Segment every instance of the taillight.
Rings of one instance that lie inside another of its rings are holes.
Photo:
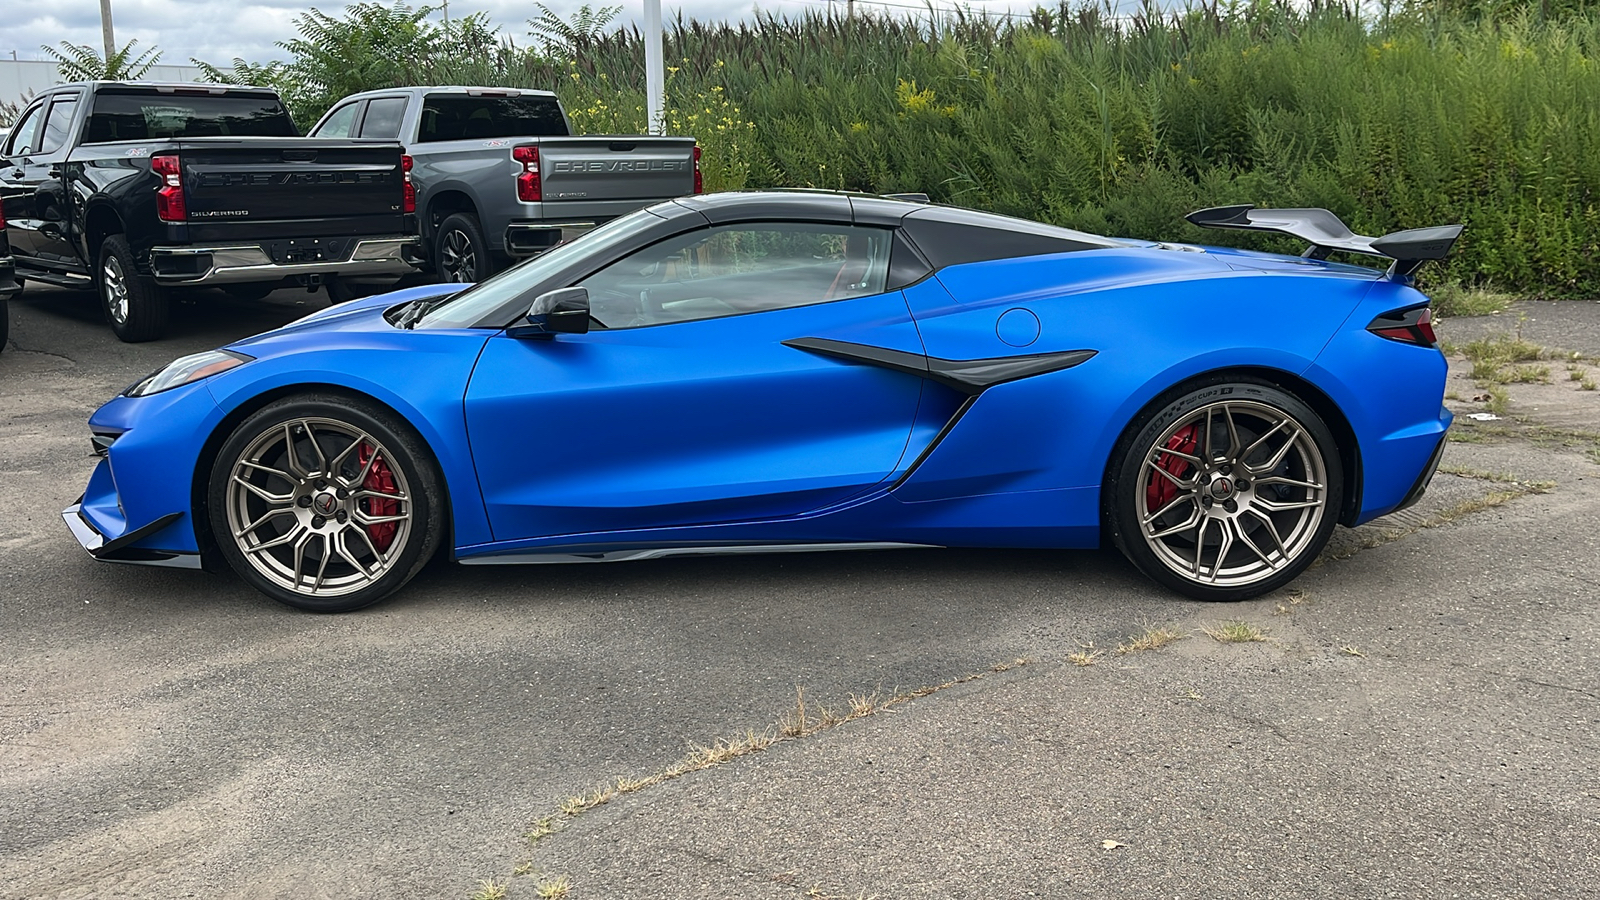
[[[695,145],[693,149],[693,194],[703,194],[703,181],[700,163],[702,152],[700,145]]]
[[[521,202],[540,202],[542,198],[542,188],[540,179],[538,146],[533,145],[523,145],[512,148],[512,158],[523,166],[523,171],[516,176],[517,196]]]
[[[157,193],[157,213],[160,220],[166,222],[183,222],[187,219],[186,205],[182,180],[180,157],[174,154],[164,154],[151,157],[151,170],[162,178],[162,184]]]
[[[416,212],[416,192],[411,175],[414,164],[413,156],[403,154],[401,158],[401,166],[403,173],[403,212],[408,214]]]
[[[1437,339],[1431,323],[1431,309],[1425,306],[1379,314],[1367,327],[1367,331],[1387,339],[1420,346],[1432,347],[1437,345]]]

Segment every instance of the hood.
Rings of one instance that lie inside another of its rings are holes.
[[[456,284],[434,284],[409,288],[351,301],[319,310],[279,328],[231,343],[227,347],[241,349],[295,335],[343,330],[363,330],[380,323],[387,327],[381,318],[388,310],[411,301],[439,297],[461,290],[464,286]]]

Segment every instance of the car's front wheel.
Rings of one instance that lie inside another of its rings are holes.
[[[342,612],[368,606],[403,586],[426,564],[441,540],[443,516],[440,482],[430,453],[415,432],[394,414],[370,402],[332,395],[303,395],[274,402],[249,417],[236,428],[219,451],[209,481],[208,512],[215,541],[233,568],[251,585],[287,605],[316,612]]]
[[[1263,595],[1293,580],[1321,554],[1335,526],[1343,495],[1343,473],[1333,434],[1315,411],[1298,398],[1274,386],[1245,380],[1231,380],[1197,387],[1140,417],[1118,447],[1107,488],[1107,523],[1116,546],[1143,572],[1178,592],[1201,600],[1236,601]]]

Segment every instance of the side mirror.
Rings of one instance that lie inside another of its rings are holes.
[[[589,332],[590,306],[587,290],[581,286],[551,291],[540,295],[534,300],[525,317],[527,324],[514,326],[507,331],[509,335],[515,337],[547,337],[557,333],[580,334]]]

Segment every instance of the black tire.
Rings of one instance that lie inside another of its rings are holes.
[[[1106,526],[1116,547],[1146,575],[1177,592],[1198,600],[1229,602],[1250,599],[1276,590],[1302,573],[1324,549],[1337,522],[1343,498],[1344,478],[1338,448],[1330,429],[1309,405],[1274,385],[1234,375],[1196,383],[1146,409],[1129,427],[1113,451],[1104,493]]]
[[[438,277],[445,283],[475,283],[491,275],[492,265],[489,248],[477,218],[469,213],[456,213],[445,218],[437,228],[434,236],[433,257]]]
[[[269,597],[302,610],[327,613],[344,612],[372,605],[405,585],[432,558],[444,534],[443,484],[430,451],[411,427],[392,412],[372,402],[342,395],[304,394],[275,401],[241,422],[220,448],[208,478],[207,513],[214,538],[224,558],[244,580]],[[359,521],[374,517],[385,520],[376,524]]]
[[[9,308],[8,299],[0,298],[0,352],[4,351],[8,343],[8,339],[10,323],[9,318]]]
[[[221,290],[233,298],[241,301],[252,302],[263,300],[280,287],[277,283],[243,283],[239,284],[230,284],[221,286]]]
[[[166,332],[171,302],[165,291],[151,279],[138,273],[132,252],[124,235],[114,234],[105,238],[101,246],[94,275],[94,283],[105,315],[117,337],[124,342],[135,343],[158,339]]]

